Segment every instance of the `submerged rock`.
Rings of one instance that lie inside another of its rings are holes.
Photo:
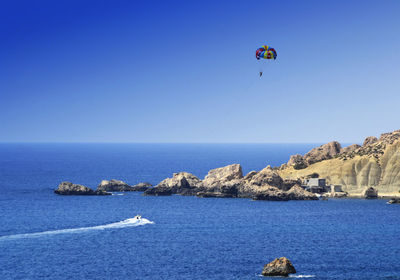
[[[74,184],[70,182],[62,182],[54,192],[57,194],[62,195],[111,195],[111,194],[105,191],[101,190],[97,190],[95,191],[85,186],[77,184]]]
[[[290,261],[285,257],[280,257],[282,258],[277,258],[264,266],[262,273],[263,276],[282,276],[286,277],[290,274],[292,274],[296,273],[296,271],[294,267]]]

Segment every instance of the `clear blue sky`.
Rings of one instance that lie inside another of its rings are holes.
[[[0,142],[325,142],[333,140],[344,142],[361,142],[365,136],[400,129],[400,1],[125,1],[40,1],[2,1],[0,12]],[[277,61],[256,61],[254,52],[262,44],[269,44],[278,51]],[[258,75],[260,64],[264,64],[264,76],[260,79]]]

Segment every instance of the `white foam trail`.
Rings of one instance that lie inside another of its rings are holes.
[[[315,277],[315,275],[289,275],[290,278],[311,278]]]
[[[118,228],[133,227],[140,226],[148,224],[154,224],[154,222],[147,220],[149,219],[141,218],[140,220],[134,218],[128,219],[119,222],[103,225],[97,226],[65,229],[33,233],[17,234],[4,236],[0,236],[0,241],[3,240],[10,239],[29,238],[42,237],[40,236],[51,235],[69,233],[76,233],[88,231],[93,230],[101,230],[113,228]]]

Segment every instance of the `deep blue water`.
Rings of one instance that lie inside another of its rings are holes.
[[[268,164],[279,165],[287,161],[290,154],[307,152],[314,144],[293,145],[269,144],[262,145],[140,144],[0,144],[0,279],[259,279],[263,265],[277,257],[286,256],[291,260],[298,271],[297,275],[311,276],[315,279],[400,279],[400,246],[399,205],[387,205],[385,200],[362,200],[350,199],[322,201],[256,202],[245,199],[222,199],[173,196],[169,197],[144,197],[139,193],[101,197],[57,196],[52,192],[61,181],[67,180],[94,188],[103,179],[120,179],[132,184],[147,180],[154,184],[178,171],[189,171],[202,178],[209,169],[233,163],[241,163],[245,172],[262,169]],[[138,213],[155,223],[146,225],[103,228],[97,226],[114,224],[132,217]],[[75,231],[57,232],[65,229],[80,229]]]

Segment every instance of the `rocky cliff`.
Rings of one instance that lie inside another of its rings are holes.
[[[326,144],[314,149],[303,156],[299,155],[292,156],[288,162],[279,168],[278,173],[282,178],[291,179],[303,179],[313,174],[327,179],[327,183],[342,185],[343,189],[351,194],[360,194],[364,191],[366,187],[373,187],[378,190],[381,195],[388,194],[399,193],[400,189],[400,130],[382,134],[379,139],[372,136],[366,138],[362,146],[355,144],[341,149],[339,142],[333,142]]]

